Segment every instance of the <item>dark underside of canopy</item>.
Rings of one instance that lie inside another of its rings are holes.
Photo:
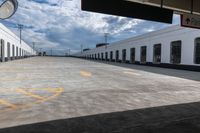
[[[174,12],[179,14],[186,13],[191,13],[195,14],[200,15],[200,0],[82,0],[82,10],[112,15],[122,16],[126,17],[142,19],[147,20],[160,22],[167,23],[172,23],[173,15]]]

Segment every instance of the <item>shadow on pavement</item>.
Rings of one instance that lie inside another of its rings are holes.
[[[200,133],[200,102],[195,102],[197,103],[192,103],[173,105],[157,107],[141,109],[127,111],[121,112],[116,112],[104,114],[97,114],[97,115],[81,117],[66,119],[52,121],[40,123],[21,126],[2,129],[0,129],[0,133]]]
[[[91,61],[99,63],[103,63],[108,65],[119,66],[117,67],[122,67],[130,69],[134,69],[136,70],[148,72],[164,75],[176,77],[186,79],[197,81],[200,81],[200,72],[197,72],[185,70],[180,70],[167,68],[163,68],[154,66],[148,66],[142,65],[130,64],[114,62],[105,61],[89,60],[90,61]]]

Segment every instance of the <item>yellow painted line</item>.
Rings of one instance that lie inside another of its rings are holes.
[[[129,71],[125,71],[124,74],[134,75],[137,76],[141,76],[141,74]]]
[[[4,100],[0,100],[0,104],[2,104],[6,106],[8,106],[12,108],[16,108],[17,106],[8,102]]]
[[[29,103],[21,106],[18,107],[20,108],[26,108],[31,106],[35,104],[39,104],[53,99],[57,97],[63,93],[64,92],[64,88],[58,88],[58,92],[53,95],[42,100],[39,100],[32,102]],[[41,88],[41,90],[42,90],[42,89]]]
[[[25,78],[14,78],[4,79],[0,79],[0,81],[15,81],[28,80],[37,80],[42,79],[40,80],[47,79],[58,79],[55,77],[41,78],[40,77],[38,78],[39,77],[29,78],[23,77]],[[64,78],[62,77],[57,77],[60,78]]]
[[[91,77],[92,75],[92,73],[87,71],[80,71],[80,75],[84,77]]]
[[[59,89],[61,88],[41,88],[43,89],[37,88],[32,88],[34,89],[30,89],[28,90],[38,91],[45,90],[46,91],[53,92],[54,93],[62,91]]]
[[[64,92],[64,88],[54,88],[56,89],[50,88],[46,88],[48,89],[25,89],[28,90],[56,90],[54,94],[55,95],[49,96],[51,97],[44,98],[39,96],[41,98],[37,100],[32,102],[26,103],[28,104],[20,105],[16,106],[11,104],[4,101],[3,102],[4,106],[5,104],[8,105],[12,105],[12,108],[8,108],[3,110],[0,110],[0,113],[2,113],[16,109],[27,108],[32,106],[36,104],[40,104],[44,102],[49,101],[57,97],[63,93]],[[26,94],[24,95],[30,95],[28,94],[27,93],[28,92],[21,89],[16,90],[21,92],[22,93],[23,91],[23,95],[25,92]],[[31,96],[35,95],[33,94],[31,93]],[[36,95],[37,96],[39,95]]]
[[[28,92],[26,91],[21,89],[17,89],[16,92],[23,93],[21,94],[27,95],[34,98],[41,100],[47,99],[38,95],[32,94],[34,93]]]

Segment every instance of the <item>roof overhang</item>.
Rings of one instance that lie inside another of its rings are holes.
[[[125,1],[135,2],[147,5],[149,5],[157,7],[161,7],[167,9],[174,10],[176,14],[190,13],[198,15],[200,15],[200,0],[127,0]]]
[[[198,15],[200,15],[200,0],[82,0],[82,10],[95,12],[121,16],[135,18],[143,19],[148,20],[161,22],[168,23],[172,23],[173,15],[174,12],[178,14],[188,13],[192,13]]]

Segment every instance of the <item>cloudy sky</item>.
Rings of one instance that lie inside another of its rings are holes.
[[[58,53],[62,54],[71,49],[71,52],[75,52],[80,51],[82,44],[84,48],[88,47],[91,48],[95,47],[96,43],[104,42],[104,33],[110,33],[108,38],[109,42],[113,42],[142,34],[164,28],[171,25],[129,18],[106,15],[81,11],[81,4],[80,0],[18,0],[19,4],[19,8],[15,15],[11,18],[7,20],[1,20],[0,22],[10,28],[15,34],[19,35],[19,31],[17,28],[17,24],[24,24],[23,35],[23,40],[30,44],[33,42],[36,42],[36,47],[48,51],[52,48],[54,53]],[[174,16],[174,20],[173,24],[179,24],[179,16]]]

